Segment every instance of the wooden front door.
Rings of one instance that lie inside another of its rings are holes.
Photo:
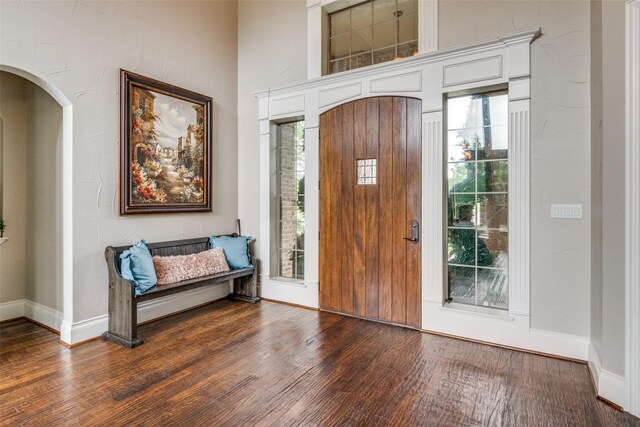
[[[320,308],[419,328],[421,323],[421,244],[419,231],[421,215],[421,100],[401,97],[375,97],[352,102],[336,107],[320,116]],[[412,233],[419,241],[411,241]]]

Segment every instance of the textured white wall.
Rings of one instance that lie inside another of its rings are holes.
[[[531,327],[588,337],[590,330],[590,93],[590,7],[588,1],[467,1],[441,0],[439,7],[439,41],[442,48],[497,36],[505,33],[541,26],[543,35],[533,43],[531,58],[531,257]],[[559,220],[550,218],[551,203],[579,203],[583,205],[584,220]]]
[[[27,159],[26,136],[26,112],[25,89],[26,81],[22,78],[9,73],[0,72],[0,114],[4,120],[2,160],[3,164],[3,211],[2,216],[8,225],[4,235],[10,239],[0,246],[0,302],[4,303],[25,298],[26,294],[26,271],[25,267],[26,249],[26,226],[27,182],[25,178],[25,172]]]
[[[243,232],[257,237],[260,230],[259,217],[259,189],[258,104],[251,92],[306,80],[306,12],[306,2],[302,0],[285,1],[275,0],[273,1],[239,1],[238,18],[238,175],[239,198],[238,213],[242,221]]]
[[[74,321],[92,318],[107,313],[107,274],[103,251],[106,246],[132,243],[141,238],[154,241],[201,236],[234,230],[237,213],[237,4],[231,1],[201,2],[93,2],[58,2],[4,1],[0,4],[0,63],[26,70],[43,78],[61,91],[73,103],[74,269]],[[181,214],[126,217],[118,217],[118,158],[119,67],[212,96],[214,100],[213,149],[214,161],[213,214]]]

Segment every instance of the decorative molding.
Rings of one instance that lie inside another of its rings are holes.
[[[230,283],[221,283],[219,284],[197,289],[145,302],[139,304],[138,309],[138,323],[144,322],[171,314],[226,297],[231,291]],[[106,314],[71,324],[63,321],[60,327],[61,335],[61,341],[68,345],[73,345],[79,343],[98,337],[108,329],[108,315]]]
[[[626,102],[626,127],[625,148],[626,152],[625,185],[626,198],[625,217],[626,236],[625,247],[625,330],[626,352],[625,356],[626,396],[627,405],[623,405],[631,414],[640,417],[640,267],[638,261],[640,257],[640,70],[640,0],[626,2]]]
[[[422,73],[421,69],[416,71],[410,71],[410,72],[377,78],[370,81],[370,93],[389,93],[393,92],[397,93],[412,92],[422,92]]]
[[[588,363],[589,369],[597,395],[614,403],[626,409],[624,402],[626,402],[626,386],[624,378],[602,368],[601,362],[598,354],[592,342],[589,342],[588,351]]]
[[[439,21],[438,0],[419,0],[418,5],[418,11],[419,15],[418,28],[419,40],[418,38],[419,52],[422,53],[426,53],[433,52],[438,50],[438,33]]]
[[[319,108],[323,108],[333,104],[341,103],[352,98],[362,95],[362,83],[358,81],[359,82],[332,87],[318,91],[318,104]]]
[[[471,43],[405,58],[338,73],[310,79],[296,84],[271,88],[268,93],[271,96],[327,86],[333,83],[363,79],[370,76],[379,76],[382,71],[399,72],[404,69],[409,69],[430,64],[468,57],[474,54],[485,54],[510,47],[504,40],[509,40],[512,45],[511,40],[515,40],[528,46],[540,33],[540,27],[532,29],[513,33],[509,35],[477,42]],[[265,95],[266,91],[262,90],[253,93],[257,98]]]
[[[303,114],[305,107],[305,98],[304,94],[297,94],[295,95],[277,98],[272,98],[270,106],[270,113],[272,117],[291,116]]]
[[[445,66],[443,68],[443,86],[447,87],[472,83],[489,80],[498,79],[503,76],[503,59],[502,54],[487,58],[481,58]]]
[[[530,158],[530,137],[529,100],[509,101],[509,229],[509,312],[528,315],[530,311],[529,303],[530,297]]]
[[[422,234],[421,239],[423,243],[422,262],[422,300],[433,301],[441,305],[444,299],[443,294],[444,289],[443,268],[444,263],[443,218],[443,151],[442,132],[443,111],[422,114],[423,138],[422,160],[423,182],[422,207]],[[423,328],[425,328],[425,316],[423,315]]]

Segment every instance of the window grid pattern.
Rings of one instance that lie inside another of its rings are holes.
[[[508,177],[507,96],[502,92],[451,98],[447,101],[447,225],[447,273],[448,293],[450,301],[502,309],[508,309]]]
[[[418,51],[418,0],[370,0],[330,14],[329,17],[328,74],[344,71],[415,55]]]
[[[377,163],[376,159],[361,159],[356,162],[356,167],[357,185],[375,185],[377,176]]]
[[[278,216],[277,230],[278,266],[277,276],[281,277],[300,280],[304,279],[304,244],[305,222],[304,208],[305,204],[305,155],[304,132],[304,121],[296,121],[278,125],[277,152],[277,184]]]

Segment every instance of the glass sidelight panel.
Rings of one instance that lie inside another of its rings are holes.
[[[447,219],[445,224],[447,235],[447,275],[448,301],[504,309],[508,308],[508,144],[507,114],[508,102],[506,91],[450,97],[447,101],[447,121],[445,153],[447,189]]]
[[[277,124],[277,142],[276,146],[277,154],[277,198],[279,219],[277,225],[277,276],[292,279],[304,279],[305,195],[305,155],[304,132],[304,121]]]

